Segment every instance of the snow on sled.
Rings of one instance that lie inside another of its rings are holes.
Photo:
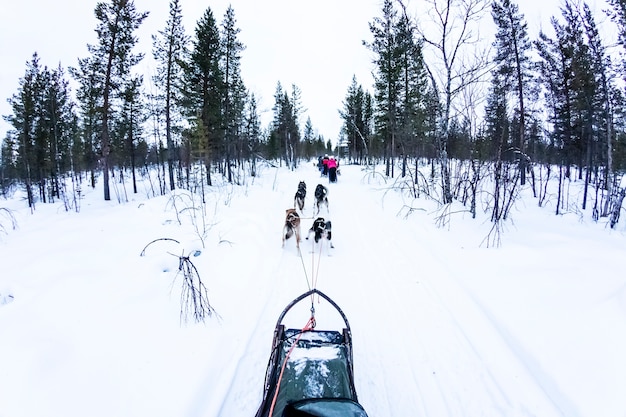
[[[358,401],[354,382],[351,331],[347,318],[337,304],[319,290],[313,289],[303,294],[294,300],[284,309],[277,322],[272,343],[272,349],[266,373],[263,400],[255,417],[368,417],[365,411]],[[286,328],[282,321],[289,310],[304,299],[316,295],[324,299],[339,313],[345,325],[342,331],[332,330],[315,330],[315,311],[312,301],[311,308],[311,317],[305,327],[301,329]]]

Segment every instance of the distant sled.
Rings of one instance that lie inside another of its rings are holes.
[[[277,322],[272,343],[272,349],[266,373],[263,399],[255,417],[368,417],[365,411],[358,401],[354,382],[351,331],[347,318],[337,304],[319,290],[313,289],[303,294],[294,300],[284,309]],[[286,329],[282,322],[288,311],[302,300],[317,295],[324,299],[337,310],[346,325],[341,331],[333,330],[315,330],[313,307],[310,324],[303,329]]]

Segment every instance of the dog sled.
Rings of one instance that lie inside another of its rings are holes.
[[[263,399],[255,417],[334,417],[338,416],[367,417],[365,410],[358,402],[354,381],[351,331],[347,318],[337,304],[319,290],[313,289],[303,294],[291,302],[282,312],[275,327],[271,353],[266,372]],[[302,329],[286,328],[283,322],[286,314],[297,304],[308,297],[317,296],[322,298],[337,310],[346,326],[341,330],[315,330],[315,310],[312,302],[310,322]]]

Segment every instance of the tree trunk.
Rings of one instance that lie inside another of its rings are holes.
[[[622,205],[623,201],[626,196],[626,188],[622,188],[617,198],[611,214],[610,225],[611,229],[612,227],[613,229],[619,220]]]

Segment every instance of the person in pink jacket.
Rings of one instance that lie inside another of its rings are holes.
[[[338,161],[333,157],[335,156],[331,156],[328,161],[328,170],[329,182],[333,183],[337,181],[337,175]]]
[[[322,176],[327,176],[328,174],[328,162],[329,158],[327,154],[322,158]]]

